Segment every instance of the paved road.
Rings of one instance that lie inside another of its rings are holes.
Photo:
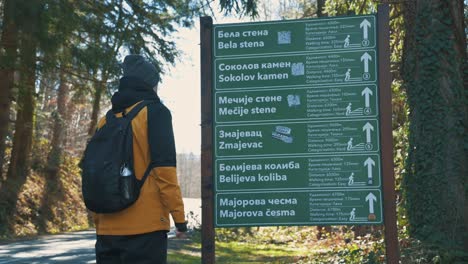
[[[49,263],[74,264],[95,263],[94,247],[95,239],[95,230],[84,231],[55,235],[42,236],[37,238],[7,243],[0,244],[0,264],[45,264]],[[184,199],[186,210],[187,212],[192,211],[198,219],[195,220],[199,222],[200,203],[200,199]],[[173,237],[173,233],[169,233],[169,238]],[[168,246],[171,247],[170,241]]]
[[[19,241],[7,244],[0,244],[0,264],[18,264],[26,263],[31,264],[42,263],[57,263],[70,264],[95,263],[94,247],[95,239],[95,233],[94,229],[89,231],[86,231],[40,237],[36,239]]]

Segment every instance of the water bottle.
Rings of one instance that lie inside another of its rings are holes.
[[[132,170],[125,164],[121,167],[120,173],[121,179],[121,186],[120,184],[121,189],[121,193],[123,197],[125,200],[129,200],[133,197],[134,193],[133,192],[134,188],[134,184],[133,177],[132,179],[133,174]]]

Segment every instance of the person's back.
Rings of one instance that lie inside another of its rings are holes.
[[[155,92],[159,77],[155,67],[138,55],[130,55],[125,58],[123,66],[124,76],[120,81],[119,90],[112,96],[112,110],[118,118],[130,111],[134,106],[143,101],[152,101],[149,105],[143,108],[131,122],[133,134],[133,142],[134,172],[138,180],[142,178],[147,168],[152,169],[142,186],[139,198],[133,205],[119,212],[108,214],[94,214],[97,235],[96,250],[97,264],[106,263],[165,263],[167,252],[167,233],[170,227],[169,215],[172,215],[178,231],[182,232],[186,231],[184,208],[176,173],[176,156],[170,111],[161,103]],[[106,121],[103,117],[98,124],[98,129],[104,125]]]

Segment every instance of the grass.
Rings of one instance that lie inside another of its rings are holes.
[[[184,264],[201,263],[201,244],[191,239],[182,240],[174,239],[170,239],[168,242],[168,264]]]
[[[197,242],[198,238],[194,239],[186,239],[182,240],[176,239],[170,239],[168,243],[168,264],[184,264],[201,263],[201,243]]]
[[[201,263],[201,257],[175,253],[169,253],[168,260],[168,264],[188,264]]]
[[[308,254],[308,250],[305,248],[299,248],[289,247],[286,245],[264,244],[257,244],[242,242],[218,242],[216,245],[217,252],[216,257],[218,263],[259,263],[296,263],[300,260],[306,258]]]
[[[216,263],[296,263],[300,260],[306,258],[308,251],[306,248],[294,248],[283,245],[265,244],[255,244],[244,242],[216,242]],[[168,264],[188,264],[201,263],[201,247],[200,243],[187,241],[183,243],[177,243],[174,248],[170,247],[168,258]]]
[[[285,228],[278,230],[275,228],[263,228],[251,236],[245,233],[231,234],[229,230],[221,230],[217,229],[217,237],[215,253],[216,263],[310,263],[321,263],[319,262],[309,262],[313,258],[317,258],[332,251],[324,248],[323,242],[318,245],[314,245],[305,240],[300,242],[294,239],[290,232],[294,232],[297,228]],[[175,239],[169,240],[169,249],[168,264],[182,264],[201,263],[201,240],[199,232],[194,232],[191,238],[186,240],[179,240]],[[312,229],[307,229],[302,233],[309,233],[309,237],[315,235],[309,232]]]

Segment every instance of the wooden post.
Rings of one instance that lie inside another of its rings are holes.
[[[389,26],[389,4],[380,4],[378,7],[378,43],[379,71],[380,112],[382,148],[381,152],[383,183],[383,190],[384,200],[383,204],[384,210],[385,237],[387,264],[399,264],[399,253],[397,227],[395,185],[393,155],[392,119],[391,90],[391,84],[392,80],[390,71]]]
[[[214,226],[213,181],[213,174],[212,165],[213,157],[212,148],[213,136],[212,113],[212,79],[212,33],[213,23],[211,17],[200,17],[200,36],[201,58],[201,138],[201,180],[202,202],[202,264],[208,264],[215,263],[215,243],[214,239],[215,235]]]

